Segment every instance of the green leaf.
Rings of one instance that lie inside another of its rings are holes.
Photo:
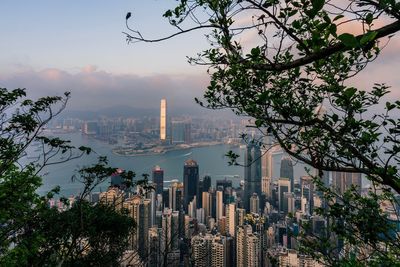
[[[351,88],[347,88],[344,92],[344,96],[349,99],[356,93],[357,89],[353,87],[349,87]]]
[[[313,9],[315,13],[316,13],[322,9],[325,3],[325,0],[314,0],[310,1],[312,2]]]
[[[338,38],[345,46],[351,48],[355,48],[359,46],[359,42],[358,41],[354,35],[347,33],[345,33],[340,35],[339,34]]]
[[[370,31],[363,35],[363,36],[360,41],[360,44],[363,45],[368,43],[374,40],[377,34],[377,32],[375,31]]]
[[[368,13],[365,19],[366,23],[369,25],[373,22],[373,14],[372,13]]]
[[[259,56],[261,52],[259,47],[254,47],[256,48],[252,48],[251,51],[251,55],[255,57],[258,57]]]
[[[387,110],[389,111],[395,108],[397,106],[395,104],[388,102],[387,101],[385,105]]]
[[[336,21],[344,17],[344,15],[340,15],[336,16],[333,20],[334,21]]]

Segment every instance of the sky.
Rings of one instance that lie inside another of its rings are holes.
[[[172,33],[173,29],[162,16],[166,9],[174,7],[176,0],[120,0],[116,1],[102,0],[34,0],[1,0],[0,5],[0,32],[1,36],[0,49],[0,87],[15,88],[19,87],[27,88],[28,94],[33,97],[61,94],[65,91],[71,91],[72,97],[67,109],[78,110],[92,110],[119,105],[129,105],[138,108],[158,108],[160,99],[164,97],[170,102],[169,106],[195,107],[194,98],[202,95],[207,85],[208,79],[205,67],[188,65],[186,56],[193,56],[209,46],[202,32],[194,32],[160,43],[143,43],[127,44],[122,31],[126,31],[125,16],[127,12],[132,12],[132,17],[129,21],[131,27],[140,30],[145,37],[159,37]],[[386,82],[392,86],[393,93],[391,97],[399,98],[400,80],[398,73],[398,63],[397,52],[400,47],[399,38],[395,37],[383,52],[380,58],[353,80],[356,85],[367,88],[375,82]],[[248,35],[242,41],[252,40]]]
[[[160,43],[153,44],[143,43],[127,44],[122,31],[126,31],[125,18],[127,12],[131,12],[130,26],[140,29],[145,37],[158,37],[172,32],[172,29],[162,15],[165,10],[174,6],[175,1],[157,0],[129,0],[113,1],[105,0],[65,1],[43,0],[28,1],[14,0],[1,0],[0,5],[0,32],[2,36],[0,59],[0,86],[9,88],[24,87],[32,97],[50,94],[59,94],[65,91],[72,91],[69,109],[93,109],[118,105],[130,105],[147,108],[151,106],[158,107],[160,99],[164,97],[181,106],[195,106],[194,97],[201,96],[207,82],[204,68],[189,65],[185,56],[192,56],[208,46],[202,34],[192,34]]]

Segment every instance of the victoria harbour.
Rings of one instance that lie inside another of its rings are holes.
[[[43,185],[38,192],[44,193],[59,185],[61,188],[61,194],[66,195],[73,195],[78,194],[82,185],[78,182],[74,182],[70,179],[80,167],[88,166],[96,162],[97,157],[102,156],[107,156],[110,166],[127,170],[134,170],[139,179],[143,173],[150,174],[153,167],[157,165],[164,169],[165,173],[165,182],[173,180],[177,180],[182,181],[183,163],[188,159],[195,159],[199,165],[199,173],[201,178],[205,175],[210,175],[215,183],[215,179],[222,179],[226,178],[232,180],[235,185],[238,185],[243,176],[243,166],[228,166],[228,158],[223,156],[230,150],[240,155],[244,151],[237,146],[219,145],[171,151],[164,154],[156,155],[124,156],[114,155],[111,150],[113,146],[106,143],[83,135],[78,132],[76,133],[59,135],[60,139],[71,140],[71,143],[77,147],[81,145],[91,147],[94,152],[90,155],[84,155],[83,157],[58,165],[49,166],[43,171],[46,175],[44,174]],[[108,180],[99,187],[99,189],[106,190],[109,184]]]

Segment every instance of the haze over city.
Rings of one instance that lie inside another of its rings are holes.
[[[189,65],[186,57],[195,55],[206,48],[208,44],[204,36],[205,32],[197,31],[160,43],[127,43],[122,32],[126,31],[125,16],[127,12],[132,12],[132,17],[129,21],[130,26],[141,31],[145,37],[163,37],[175,31],[162,16],[166,9],[173,7],[176,1],[168,0],[132,1],[124,0],[117,3],[103,0],[75,1],[61,1],[41,0],[37,1],[5,0],[0,3],[2,14],[0,29],[4,37],[4,41],[0,43],[0,49],[7,52],[0,55],[0,86],[9,88],[18,87],[25,87],[29,89],[28,93],[34,97],[61,94],[65,91],[71,91],[72,97],[66,111],[79,110],[98,110],[105,107],[126,106],[141,108],[157,107],[160,98],[167,97],[174,108],[183,108],[191,113],[204,112],[194,103],[194,97],[202,97],[209,80],[205,67]],[[396,60],[393,56],[400,47],[399,36],[394,36],[378,59],[364,71],[354,79],[354,83],[368,89],[375,82],[384,82],[392,87],[392,97],[400,97],[400,79],[396,73]],[[252,44],[255,36],[248,34],[240,40]]]
[[[24,266],[251,267],[400,266],[400,82],[398,53],[400,46],[400,1],[396,0],[89,0],[82,1],[25,0],[2,0],[0,23],[0,182],[0,266]]]

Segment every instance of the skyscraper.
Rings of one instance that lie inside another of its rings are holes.
[[[265,194],[265,195],[268,200],[271,199],[271,177],[265,176],[263,176],[262,179],[262,193]]]
[[[202,192],[202,207],[204,211],[204,213],[205,221],[207,222],[209,217],[211,216],[212,202],[211,194],[208,192]]]
[[[169,191],[169,199],[167,200],[169,203],[168,207],[174,211],[178,211],[181,209],[182,203],[182,192],[183,184],[178,182],[174,182],[172,183],[171,183],[168,189]]]
[[[280,173],[280,177],[287,178],[291,181],[290,182],[291,189],[293,192],[294,186],[294,177],[293,164],[291,158],[287,156],[286,156],[282,158],[281,162]]]
[[[216,191],[216,218],[217,222],[223,215],[224,217],[223,210],[223,206],[224,208],[223,201],[223,192],[221,191]]]
[[[173,144],[186,143],[190,143],[191,141],[191,125],[189,121],[172,121],[171,124],[171,139]]]
[[[156,194],[163,194],[163,185],[164,173],[163,169],[160,168],[160,166],[156,166],[153,168],[152,175],[152,180],[154,184],[155,182],[155,190]]]
[[[204,267],[208,267],[209,265],[209,261],[211,254],[209,250],[207,249],[207,245],[206,241],[203,236],[199,235],[195,235],[191,240],[192,258],[193,263],[194,262],[195,266]]]
[[[342,195],[345,192],[350,189],[353,184],[357,189],[357,193],[361,193],[361,188],[362,184],[361,173],[354,173],[336,172],[332,172],[332,183],[338,193]]]
[[[253,213],[259,213],[260,205],[260,203],[258,195],[255,193],[254,192],[250,199],[250,212]]]
[[[245,159],[244,178],[245,182],[244,197],[244,202],[246,210],[249,211],[250,206],[249,201],[253,193],[257,193],[257,195],[261,196],[261,154],[260,147],[255,144],[251,143],[247,145],[247,150],[245,154]]]
[[[190,159],[185,162],[184,167],[183,177],[184,189],[184,208],[187,213],[188,210],[188,205],[195,195],[198,194],[199,172],[199,168],[197,162],[191,159]],[[199,209],[202,203],[198,200],[197,207]]]
[[[314,197],[313,199],[314,193],[314,184],[312,178],[309,176],[301,176],[300,179],[301,200],[301,209],[304,213],[312,215],[314,207]]]
[[[162,141],[166,141],[167,137],[167,104],[166,99],[161,99],[160,110],[160,140]]]
[[[149,240],[148,237],[151,220],[151,200],[142,198],[141,196],[136,195],[128,199],[123,202],[123,207],[128,211],[128,215],[134,219],[137,225],[136,229],[131,235],[129,239],[129,243],[130,249],[137,250],[140,256],[142,257],[146,256],[148,249],[148,244]]]
[[[289,178],[284,177],[280,177],[282,178],[279,178],[278,187],[278,195],[279,211],[282,212],[287,213],[288,211],[288,205],[287,200],[285,203],[285,197],[284,199],[285,192],[291,192],[291,184]]]
[[[236,217],[236,207],[234,203],[231,203],[226,205],[226,214],[228,230],[229,235],[233,237],[235,234],[237,222]]]
[[[209,175],[205,175],[207,176],[204,176],[202,183],[202,192],[208,192],[211,186],[211,177]]]
[[[254,255],[258,252],[256,250],[255,243],[258,243],[258,239],[257,241],[253,238],[252,229],[250,225],[245,225],[237,227],[236,247],[237,263],[236,267],[258,266],[258,262],[253,259]],[[256,263],[254,262],[257,262],[257,265],[252,265]],[[250,261],[252,264],[248,265]]]

